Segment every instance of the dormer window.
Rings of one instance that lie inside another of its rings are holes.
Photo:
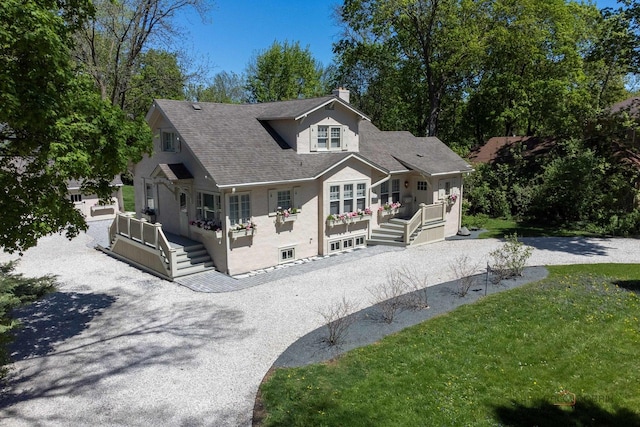
[[[311,127],[311,151],[338,151],[347,149],[347,145],[346,136],[348,128],[347,126],[318,125]]]
[[[162,151],[167,152],[177,152],[178,148],[177,137],[175,133],[171,132],[162,132]]]

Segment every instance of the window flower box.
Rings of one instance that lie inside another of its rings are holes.
[[[372,213],[371,208],[364,208],[366,209],[347,213],[335,214],[330,214],[327,218],[327,226],[332,227],[336,225],[345,224],[349,224],[367,220],[371,217]]]
[[[206,237],[214,235],[218,239],[222,239],[222,229],[219,223],[215,221],[211,220],[193,220],[189,222],[192,230]]]
[[[288,209],[282,209],[279,207],[276,211],[276,222],[281,224],[283,223],[296,221],[299,210],[294,208]]]
[[[235,240],[235,239],[248,236],[252,236],[257,233],[256,223],[250,222],[246,224],[239,224],[234,227],[236,228],[231,229],[229,232],[230,237]]]

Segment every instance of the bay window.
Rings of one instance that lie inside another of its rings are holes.
[[[235,194],[229,196],[229,214],[230,224],[233,226],[240,224],[245,224],[251,222],[251,211],[250,194]]]

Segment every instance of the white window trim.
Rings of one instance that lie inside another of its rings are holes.
[[[241,201],[241,197],[246,195],[249,196],[249,216],[246,221],[252,221],[253,213],[253,203],[252,198],[250,192],[240,192],[238,193],[229,194],[226,201],[227,203],[227,214],[226,216],[230,225],[232,226],[238,225],[232,223],[231,212],[231,198],[236,196],[238,197],[239,207],[238,205],[239,212],[237,212],[241,215],[242,208]],[[238,224],[242,223],[242,224],[246,224],[246,222],[238,222]],[[239,220],[246,218],[238,218]]]
[[[328,241],[327,246],[327,250],[329,254],[335,254],[344,252],[350,250],[366,247],[366,234],[351,235],[353,236],[335,238]],[[340,248],[335,250],[331,250],[331,245],[334,243],[339,243]],[[344,241],[350,241],[352,246],[345,248]],[[363,242],[362,244],[356,244],[356,239],[362,238]]]
[[[277,188],[268,190],[268,216],[271,217],[276,216],[276,211],[278,207],[278,192],[286,191],[290,191],[290,201],[291,207],[301,211],[300,192],[300,187],[296,186],[291,187]]]
[[[331,182],[327,183],[326,197],[327,203],[327,212],[331,214],[331,202],[337,201],[331,199],[331,186],[337,186],[340,188],[339,193],[339,200],[338,198],[339,205],[338,214],[353,212],[358,210],[358,199],[365,198],[365,208],[370,207],[369,184],[366,180],[355,180],[351,181]],[[345,185],[352,185],[351,194],[353,195],[347,200],[353,200],[353,209],[347,212],[344,205],[345,197]],[[358,197],[358,184],[365,184],[364,197]]]
[[[219,192],[215,192],[200,190],[196,190],[196,215],[197,219],[205,219],[205,210],[203,200],[203,194],[213,196],[214,206],[214,210],[208,210],[209,212],[213,212],[216,220],[220,221],[222,217],[222,197]],[[217,200],[217,206],[215,205]]]
[[[160,142],[161,148],[160,146],[162,152],[172,153],[176,153],[180,151],[180,139],[176,131],[169,130],[160,130]],[[172,149],[165,149],[165,135],[172,134],[173,136],[173,145]]]
[[[449,195],[454,194],[458,195],[460,192],[458,185],[458,178],[452,178],[443,179],[439,180],[438,185],[438,200],[445,200]],[[447,184],[449,184],[449,188],[447,192]]]
[[[349,127],[346,125],[323,123],[310,126],[309,130],[310,140],[310,152],[329,152],[348,151],[348,137]],[[331,129],[340,129],[340,147],[331,147]],[[318,143],[319,127],[327,127],[326,147],[321,148]]]
[[[278,249],[278,264],[283,264],[290,263],[296,260],[297,259],[296,254],[296,247],[294,246],[287,246]],[[283,252],[287,251],[291,251],[289,250],[293,251],[292,254],[293,254],[292,258],[288,258],[284,260],[283,260],[282,256]]]

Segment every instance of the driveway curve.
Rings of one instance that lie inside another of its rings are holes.
[[[390,268],[407,266],[427,277],[430,286],[454,279],[448,266],[461,255],[467,255],[471,262],[485,265],[490,251],[500,246],[500,240],[455,240],[362,256],[353,261],[327,262],[326,267],[233,292],[223,293],[200,293],[146,274],[91,248],[94,240],[91,234],[84,234],[70,242],[59,236],[48,237],[24,254],[16,271],[29,276],[55,274],[60,284],[58,292],[23,310],[25,328],[15,349],[8,384],[0,400],[0,424],[11,426],[67,426],[71,425],[132,426],[164,425],[205,426],[250,426],[256,392],[263,376],[290,344],[323,324],[319,312],[343,296],[354,302],[354,312],[371,304],[368,288],[384,280]],[[592,263],[640,263],[640,240],[625,239],[532,238],[523,241],[535,249],[528,265]],[[0,262],[16,259],[12,255],[0,254]]]

